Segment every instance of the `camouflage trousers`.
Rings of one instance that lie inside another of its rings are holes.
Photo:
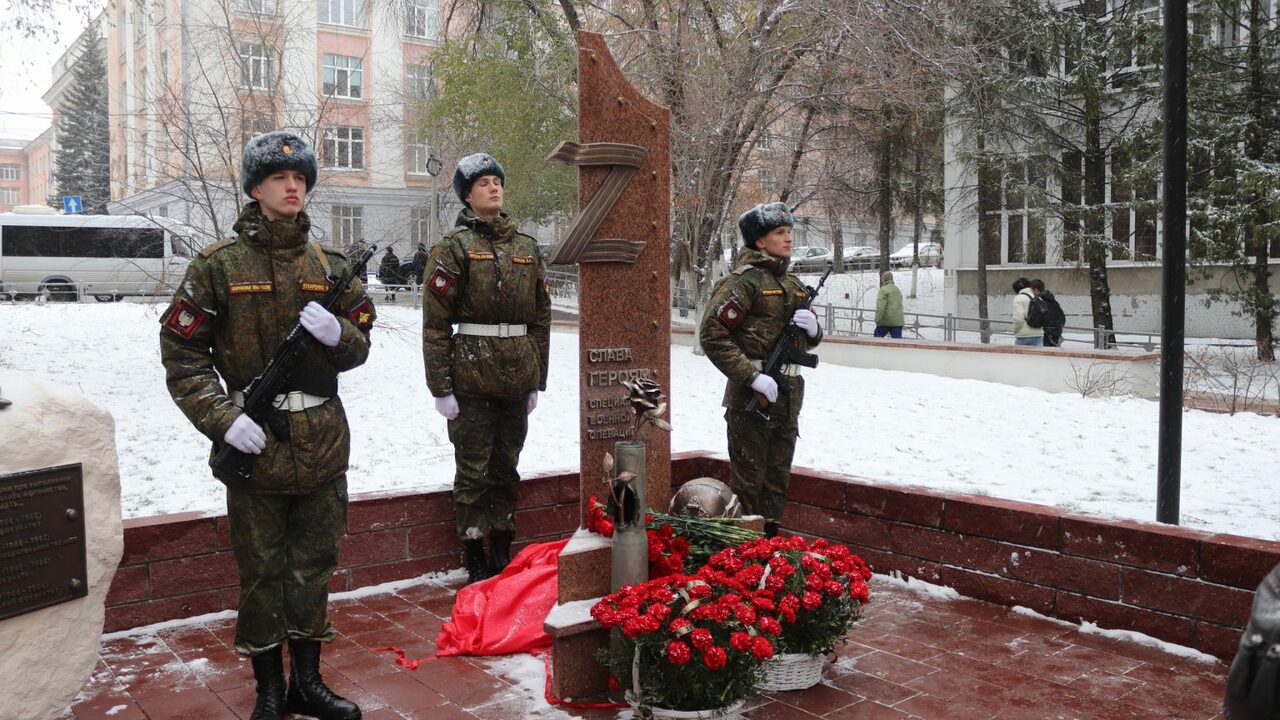
[[[748,412],[731,409],[726,410],[728,449],[731,465],[730,487],[738,496],[745,514],[758,514],[769,520],[780,520],[785,506],[791,467],[798,434],[798,401],[794,409],[791,396],[781,396],[769,409],[771,419],[767,422]]]
[[[508,401],[458,396],[459,416],[448,422],[448,436],[455,449],[456,472],[452,496],[458,537],[463,540],[486,537],[494,530],[514,532],[518,482],[517,464],[527,434],[528,418],[525,400]]]
[[[331,642],[335,635],[327,617],[329,582],[338,565],[339,542],[346,529],[347,507],[347,483],[345,474],[315,490],[301,495],[263,495],[227,490],[227,501],[230,536],[239,571],[240,595],[234,647],[240,654],[255,656],[291,639]]]

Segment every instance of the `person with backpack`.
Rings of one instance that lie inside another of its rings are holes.
[[[1013,330],[1016,345],[1025,346],[1043,346],[1043,304],[1036,305],[1037,295],[1029,280],[1021,276],[1011,284],[1016,295],[1013,300],[1011,313]],[[1038,321],[1038,324],[1031,324]]]
[[[1036,294],[1036,300],[1029,309],[1029,322],[1042,316],[1043,345],[1050,347],[1061,347],[1063,329],[1065,325],[1065,313],[1052,292],[1046,289],[1042,280],[1037,278],[1030,281],[1030,287]]]

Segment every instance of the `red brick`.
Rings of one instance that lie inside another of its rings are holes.
[[[1162,526],[1123,520],[1105,521],[1074,517],[1062,517],[1062,552],[1067,555],[1074,555],[1193,577],[1198,574],[1200,541],[1209,535],[1200,532],[1171,526]]]
[[[1143,633],[1162,640],[1188,646],[1193,644],[1195,636],[1195,624],[1192,620],[1115,602],[1064,592],[1058,592],[1056,616],[1073,622],[1083,620],[1090,621],[1105,629],[1130,630]]]
[[[876,574],[888,574],[897,572],[907,577],[911,577],[933,583],[940,582],[942,575],[942,564],[887,552],[864,548],[856,552],[864,559]]]
[[[215,540],[217,550],[232,550],[232,545],[230,534],[229,519],[225,516],[220,516],[216,519]]]
[[[943,511],[942,528],[964,534],[981,536],[1018,544],[1051,549],[1059,549],[1059,512],[1053,508],[1025,503],[988,498],[948,498]]]
[[[689,452],[673,453],[671,465],[671,481],[673,489],[677,488],[692,479],[703,476],[702,465],[702,460],[705,456],[705,451],[687,451]]]
[[[106,608],[104,632],[108,633],[160,622],[216,612],[222,610],[221,595],[217,589],[204,592]]]
[[[1100,561],[1061,555],[1055,552],[1009,545],[1003,545],[1008,561],[1007,566],[1001,570],[1001,574],[1012,578],[1090,595],[1095,597],[1120,600],[1120,585],[1121,567]],[[1012,559],[1016,552],[1017,560]]]
[[[412,494],[400,492],[389,494],[362,494],[352,497],[349,503],[347,529],[349,533],[360,533],[368,531],[410,526],[428,522],[451,520],[454,516],[450,492],[446,490],[424,493]]]
[[[1126,567],[1123,571],[1123,599],[1126,604],[1141,606],[1174,614],[1241,628],[1247,623],[1254,592],[1212,584],[1206,582]]]
[[[409,528],[408,537],[409,558],[417,558],[447,552],[456,552],[459,547],[455,523],[451,521],[446,523],[435,523]]]
[[[945,565],[943,565],[941,584],[952,587],[962,595],[1007,606],[1023,606],[1044,614],[1049,614],[1053,611],[1055,592],[1047,588]]]
[[[1196,635],[1194,647],[1199,650],[1229,663],[1237,651],[1243,630],[1204,622],[1198,622],[1195,629]]]
[[[577,529],[579,517],[577,505],[562,505],[551,507],[516,511],[516,526],[517,534],[524,539],[562,537],[572,533]]]
[[[216,518],[202,518],[171,521],[161,517],[131,519],[124,522],[124,549],[121,565],[132,565],[159,559],[165,559],[212,553],[215,549]]]
[[[119,567],[114,574],[105,602],[107,606],[118,605],[150,598],[149,587],[149,567],[145,565]]]
[[[353,567],[408,559],[407,529],[401,527],[379,531],[348,534],[342,538],[340,549],[339,562],[340,567]]]
[[[807,505],[816,506],[842,511],[844,507],[844,498],[845,484],[841,481],[806,473],[799,473],[792,471],[787,490],[787,497],[789,501]]]
[[[161,598],[188,594],[196,591],[235,586],[238,582],[237,564],[234,557],[229,551],[213,554],[150,563],[151,591],[151,598]]]
[[[350,588],[354,589],[394,581],[414,578],[425,574],[439,572],[461,567],[462,563],[460,553],[449,553],[421,558],[377,565],[364,566],[350,569]]]
[[[918,526],[892,523],[890,529],[893,552],[909,556],[939,561],[943,563],[990,573],[996,573],[1009,563],[1003,546],[991,540],[946,532]]]
[[[578,474],[574,474],[561,477],[559,481],[558,500],[559,504],[578,504],[581,496],[580,480]]]
[[[225,610],[238,610],[239,606],[239,600],[240,590],[238,586],[233,588],[223,588],[220,592],[222,608]],[[331,582],[331,592],[333,591]]]
[[[717,455],[704,458],[702,462],[702,472],[701,476],[711,477],[726,483],[730,481],[731,466],[726,456]]]
[[[823,509],[789,503],[784,510],[783,524],[787,529],[850,544],[856,552],[862,547],[869,547],[887,549],[891,547],[888,523],[877,519],[859,516],[852,516]]]
[[[1255,589],[1275,565],[1280,562],[1280,543],[1259,539],[1218,533],[1202,541],[1200,553],[1200,575],[1202,579],[1244,589]]]
[[[908,490],[875,486],[851,481],[846,488],[846,510],[852,514],[863,514],[890,520],[932,527],[940,527],[946,497],[921,490]]]
[[[533,477],[522,480],[518,486],[518,493],[517,508],[528,508],[559,504],[559,475]]]

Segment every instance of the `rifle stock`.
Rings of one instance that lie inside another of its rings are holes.
[[[244,404],[241,411],[261,427],[270,428],[269,417],[275,411],[274,400],[287,386],[292,379],[297,367],[315,338],[299,322],[292,329],[261,374],[254,378],[244,390]],[[244,453],[224,441],[210,460],[209,464],[215,477],[233,489],[242,489],[250,479],[256,455]],[[330,287],[319,303],[330,313],[355,278],[366,274],[366,266],[377,248],[372,245],[365,249],[359,258],[353,261],[346,274],[329,276]]]

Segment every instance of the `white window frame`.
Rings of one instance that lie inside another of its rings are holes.
[[[324,166],[331,169],[348,170],[364,170],[364,129],[360,127],[348,126],[332,126],[326,128],[324,132]]]
[[[365,5],[364,0],[318,0],[318,20],[322,23],[352,27],[364,27],[365,21]]]
[[[19,188],[0,188],[0,204],[11,205],[16,205],[20,203],[21,196]]]
[[[265,15],[275,15],[277,12],[277,0],[236,0],[237,9],[243,12]]]
[[[411,37],[432,40],[437,40],[440,34],[439,21],[440,11],[439,0],[406,0],[406,13],[405,34]]]
[[[266,46],[259,43],[249,42],[241,42],[239,46],[242,72],[240,86],[244,88],[263,90],[269,90],[272,85],[272,67],[271,58]]]
[[[325,53],[323,57],[323,73],[322,92],[327,97],[332,97],[352,99],[361,99],[363,94],[363,79],[362,58],[349,56]]]
[[[405,66],[406,98],[411,101],[420,101],[430,99],[433,89],[430,69],[427,65],[413,64]]]
[[[334,204],[331,209],[331,214],[333,230],[333,244],[342,247],[350,246],[363,237],[363,207],[359,206]]]
[[[21,180],[21,165],[14,163],[4,163],[0,165],[0,180]]]
[[[431,144],[425,134],[408,135],[406,145],[406,167],[409,175],[430,175],[427,171],[427,163],[431,156]]]
[[[415,250],[420,243],[430,247],[434,244],[434,240],[426,236],[430,229],[430,215],[431,209],[427,207],[410,207],[409,230],[410,247]]]

